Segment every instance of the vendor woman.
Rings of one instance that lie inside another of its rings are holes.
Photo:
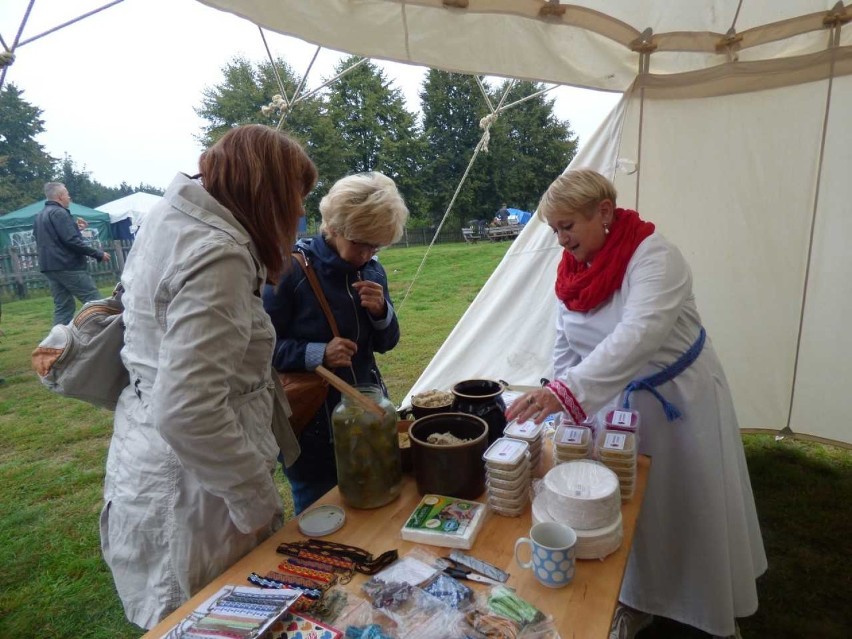
[[[506,417],[541,422],[547,415],[562,410],[577,423],[607,407],[629,405],[641,413],[640,453],[652,456],[650,475],[610,637],[632,637],[658,614],[720,637],[738,636],[735,619],[755,613],[758,603],[755,579],[768,568],[735,411],[722,367],[702,324],[693,295],[691,272],[681,253],[635,211],[617,208],[615,187],[605,177],[591,170],[570,170],[555,180],[542,197],[537,214],[550,226],[564,250],[557,272],[557,335],[554,352],[554,380],[544,388],[522,396],[510,407]]]

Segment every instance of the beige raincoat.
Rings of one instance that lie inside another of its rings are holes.
[[[281,526],[283,505],[273,479],[279,447],[271,429],[275,400],[270,370],[275,333],[257,292],[265,279],[265,270],[255,258],[250,237],[233,216],[194,181],[179,174],[168,189],[161,204],[148,215],[138,235],[123,274],[126,333],[122,357],[131,379],[119,400],[107,463],[101,529],[102,550],[130,621],[149,629]],[[287,465],[298,457],[298,445],[285,421],[284,452]]]

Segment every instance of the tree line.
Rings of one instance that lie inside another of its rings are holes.
[[[10,82],[0,92],[0,216],[45,198],[43,188],[45,183],[51,181],[64,182],[76,203],[93,208],[138,191],[162,194],[162,189],[142,183],[135,187],[124,181],[118,187],[108,187],[93,179],[84,166],[80,169],[68,153],[60,159],[50,156],[35,138],[45,131],[45,123],[41,116],[43,111],[23,98],[23,91]]]
[[[349,173],[376,170],[394,178],[409,207],[414,224],[435,225],[442,219],[482,135],[481,119],[491,113],[474,76],[429,69],[420,89],[421,116],[408,110],[402,95],[377,65],[353,55],[339,62],[332,77],[355,65],[359,65],[323,90],[279,109],[272,101],[276,94],[291,98],[302,80],[285,60],[254,62],[238,55],[222,68],[222,81],[205,89],[197,113],[206,122],[198,139],[205,148],[234,126],[251,122],[278,126],[301,141],[319,168],[320,181],[305,203],[309,218],[318,218],[318,202],[336,180]],[[577,140],[567,121],[558,120],[553,111],[553,101],[546,94],[534,96],[501,113],[492,123],[487,153],[480,152],[453,205],[448,226],[458,228],[472,219],[490,220],[502,203],[525,210],[534,210],[541,194],[555,177],[561,173],[576,153]],[[506,80],[494,87],[484,85],[492,106],[498,105],[508,87],[509,91],[502,103],[509,104],[538,93],[544,87],[536,82]]]
[[[332,77],[358,65],[325,88],[282,108],[282,102],[273,103],[274,95],[292,96],[303,81],[285,60],[254,62],[238,55],[223,67],[221,81],[204,89],[196,113],[205,121],[197,138],[205,149],[234,126],[251,122],[279,126],[303,144],[319,168],[320,180],[305,204],[310,219],[318,220],[318,202],[337,179],[350,173],[377,170],[394,179],[408,205],[415,225],[434,226],[440,221],[452,200],[483,133],[480,123],[491,112],[474,76],[429,69],[420,90],[421,112],[409,112],[402,95],[377,65],[353,55],[339,62]],[[491,105],[516,103],[493,120],[486,152],[481,150],[454,202],[448,226],[456,229],[474,219],[490,220],[501,204],[532,211],[549,182],[565,168],[576,153],[577,140],[568,123],[557,118],[548,94],[536,95],[544,87],[536,82],[504,80],[495,86],[483,85]],[[0,94],[0,215],[43,198],[42,184],[52,180],[65,182],[76,203],[93,207],[140,190],[162,195],[162,190],[148,185],[107,187],[95,180],[67,154],[61,159],[51,157],[35,139],[45,128],[41,109],[27,102],[14,84],[7,84]]]

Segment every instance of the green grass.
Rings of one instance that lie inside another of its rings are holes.
[[[131,639],[143,634],[125,620],[108,571],[100,556],[98,529],[105,456],[112,429],[112,413],[48,393],[30,370],[29,353],[48,330],[53,309],[50,297],[4,303],[0,363],[0,425],[0,639],[24,637]],[[747,638],[846,638],[852,630],[852,607],[848,606],[852,531],[852,455],[845,449],[756,435],[743,438],[770,564],[769,572],[759,580],[760,610],[739,624]],[[403,338],[396,349],[378,358],[393,399],[397,404],[415,381],[508,248],[508,244],[458,245],[436,245],[399,312]],[[390,249],[381,254],[395,302],[399,306],[426,249]],[[658,623],[640,635],[644,639],[701,636],[674,624]],[[289,500],[287,484],[281,481],[282,496]]]

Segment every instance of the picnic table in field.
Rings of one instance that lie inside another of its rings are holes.
[[[464,238],[467,243],[475,243],[482,239],[486,239],[493,242],[505,240],[510,240],[516,238],[524,228],[524,224],[511,224],[504,226],[489,226],[482,224],[475,224],[462,228],[462,233]]]

